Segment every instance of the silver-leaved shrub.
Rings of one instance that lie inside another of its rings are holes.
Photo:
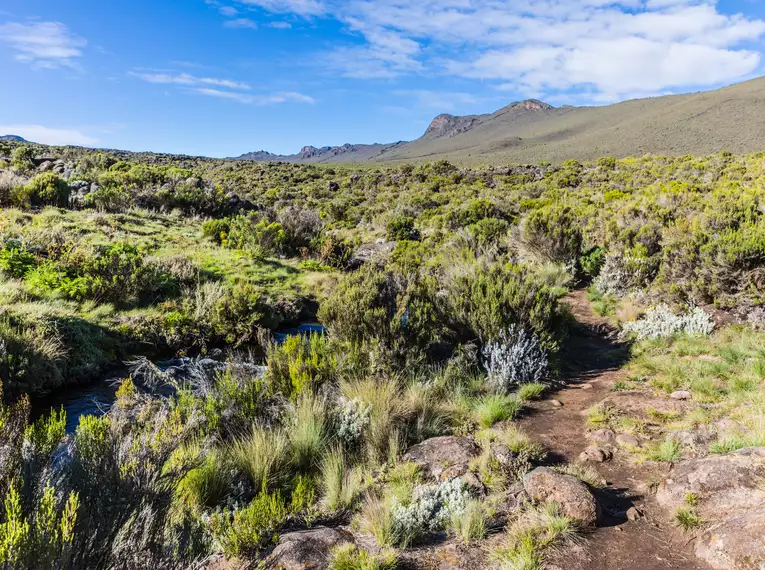
[[[680,314],[675,314],[667,304],[659,304],[649,309],[641,319],[625,323],[622,327],[622,337],[632,337],[638,340],[666,338],[681,334],[692,336],[707,336],[714,330],[714,322],[709,314],[697,307],[693,307]]]
[[[394,498],[392,508],[392,533],[396,544],[407,545],[428,532],[434,532],[444,529],[453,516],[459,516],[465,509],[470,496],[468,488],[461,479],[453,479],[439,484],[421,485],[414,488],[411,502],[406,506]]]
[[[487,344],[483,351],[490,387],[498,392],[508,393],[521,384],[544,382],[549,376],[549,360],[546,352],[541,346],[538,338],[534,335],[529,333],[519,326],[512,325],[506,330],[501,332],[498,339]]]

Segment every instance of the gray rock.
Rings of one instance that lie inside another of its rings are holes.
[[[683,391],[676,391],[671,394],[670,393],[670,398],[677,400],[689,400],[693,397],[691,392],[686,390],[681,390]]]
[[[600,463],[606,462],[612,458],[613,454],[610,450],[603,448],[594,446],[590,446],[583,451],[579,456],[579,461],[583,463],[589,462]]]
[[[526,474],[523,480],[524,488],[533,502],[546,504],[555,503],[560,507],[563,514],[572,518],[581,526],[586,527],[594,526],[597,522],[599,511],[598,503],[586,485],[574,476],[559,473],[545,467],[539,467]]]
[[[552,399],[551,401],[550,399],[550,403],[553,407],[558,408],[563,407],[563,403],[558,400],[554,399]]]
[[[481,454],[481,449],[471,437],[442,436],[426,440],[411,447],[404,455],[402,460],[415,463],[421,467],[426,477],[444,480],[460,477],[468,472],[470,462]]]
[[[765,503],[758,505],[752,505],[751,512],[729,519],[706,530],[696,541],[696,555],[707,562],[711,567],[717,570],[762,570],[765,566]]]
[[[354,253],[349,262],[349,268],[357,268],[365,264],[375,262],[383,262],[392,253],[395,248],[396,242],[390,242],[382,241],[382,243],[366,244],[359,247]]]
[[[303,570],[307,569],[322,570],[328,567],[330,553],[332,549],[343,544],[353,542],[353,537],[348,533],[338,529],[323,527],[303,531],[288,533],[281,536],[277,545],[268,558],[267,567],[276,570]]]
[[[689,493],[695,494],[700,500],[699,509],[701,516],[710,520],[719,520],[746,512],[754,505],[765,502],[765,490],[760,483],[765,475],[765,448],[747,448],[722,456],[714,456],[683,461],[675,465],[669,476],[659,487],[656,497],[658,503],[669,511],[674,512],[686,504],[686,498]]]
[[[596,443],[603,444],[610,444],[614,442],[615,436],[614,431],[607,429],[599,429],[594,431],[587,434],[586,438]]]
[[[46,161],[39,165],[38,170],[41,172],[46,172],[53,169],[55,165],[52,161]]]
[[[616,444],[622,447],[631,447],[635,448],[640,446],[640,441],[635,437],[629,434],[618,434],[615,439]]]
[[[635,507],[634,506],[629,508],[626,512],[626,518],[630,521],[634,521],[638,520],[642,517],[642,513]]]

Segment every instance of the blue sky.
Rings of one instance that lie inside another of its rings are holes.
[[[765,2],[754,0],[705,1],[685,0],[246,0],[2,0],[0,12],[0,134],[13,133],[40,142],[230,157],[259,149],[292,154],[302,146],[411,140],[421,135],[434,115],[491,112],[513,101],[534,97],[556,104],[603,104],[631,98],[712,88],[762,75],[765,43]]]

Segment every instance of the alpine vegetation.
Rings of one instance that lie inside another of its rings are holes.
[[[667,304],[660,304],[650,308],[642,318],[638,320],[624,323],[622,327],[622,335],[626,337],[633,337],[637,340],[668,338],[680,334],[685,334],[691,336],[707,336],[714,330],[715,324],[710,315],[698,307],[693,307],[680,314],[675,314]]]
[[[463,481],[458,478],[438,484],[423,485],[415,487],[409,504],[402,504],[396,496],[392,500],[392,530],[395,543],[403,545],[410,544],[428,532],[435,532],[443,529],[453,517],[457,517],[464,512],[470,498],[470,495]]]
[[[541,346],[537,337],[518,326],[512,325],[501,332],[498,339],[487,344],[483,351],[489,384],[496,391],[502,393],[508,393],[522,384],[539,383],[549,378],[550,371],[547,353]]]

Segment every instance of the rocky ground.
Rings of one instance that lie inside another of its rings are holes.
[[[636,461],[639,451],[666,435],[658,425],[647,435],[634,435],[587,422],[591,410],[600,406],[618,410],[626,417],[643,418],[656,413],[668,414],[687,409],[686,394],[659,395],[649,390],[613,391],[614,384],[624,379],[628,350],[605,319],[594,314],[584,292],[579,291],[566,298],[578,323],[565,352],[567,382],[543,399],[531,403],[524,417],[518,423],[521,429],[548,449],[548,466],[538,467],[524,476],[522,482],[508,489],[489,526],[486,540],[469,544],[445,534],[432,536],[428,542],[401,551],[399,568],[451,570],[492,568],[497,565],[491,555],[506,541],[504,527],[523,503],[555,503],[584,530],[578,540],[569,540],[545,553],[543,566],[551,570],[699,570],[706,569],[761,570],[765,565],[765,448],[749,448],[725,455],[705,455],[673,462]],[[325,526],[283,534],[267,560],[267,567],[289,570],[326,568],[330,549],[349,542],[373,552],[378,550],[373,538],[358,533],[350,524],[332,528]],[[430,481],[461,477],[479,494],[486,492],[483,483],[469,466],[482,453],[474,437],[437,437],[410,448],[402,459],[420,464]],[[698,528],[683,531],[676,522],[677,512],[690,504],[703,522]],[[551,469],[567,465],[578,465],[589,469],[589,476],[580,478]],[[693,452],[693,441],[709,436],[702,431],[677,434]],[[512,453],[501,445],[491,447],[495,461],[512,461]]]

